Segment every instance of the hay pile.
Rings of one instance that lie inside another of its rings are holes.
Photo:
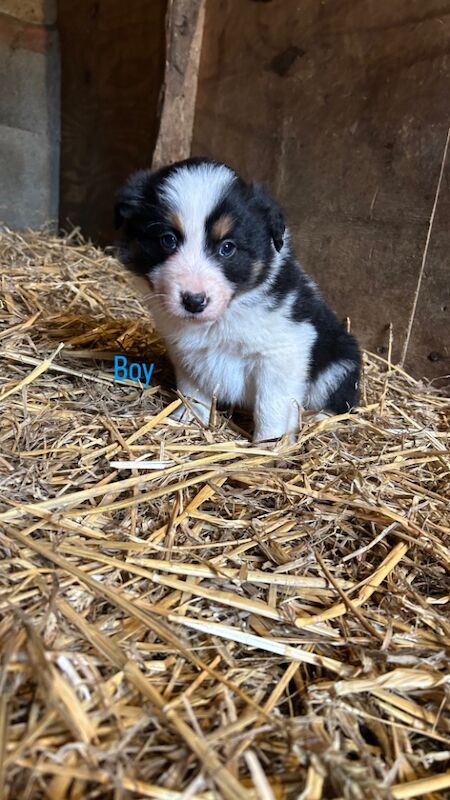
[[[277,454],[252,447],[238,425],[218,417],[210,430],[175,422],[167,417],[179,401],[169,387],[167,365],[143,304],[115,260],[72,238],[4,234],[1,247],[2,293],[0,315],[0,438],[1,654],[0,751],[4,752],[0,796],[14,800],[70,800],[154,798],[161,800],[365,798],[450,797],[450,684],[448,403],[444,397],[376,357],[366,357],[361,410],[355,417],[306,422],[297,446],[280,446]],[[114,383],[111,358],[116,353],[143,356],[156,363],[154,385],[143,392],[135,383]],[[144,458],[147,467],[120,466]]]

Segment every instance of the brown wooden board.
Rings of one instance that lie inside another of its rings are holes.
[[[385,352],[389,322],[394,326],[394,355],[400,356],[414,297],[450,116],[450,0],[322,0],[210,0],[207,4],[192,152],[196,155],[204,154],[227,161],[249,179],[265,180],[285,207],[298,253],[307,270],[318,280],[325,296],[341,317],[350,316],[353,329],[366,347]],[[406,364],[416,374],[441,375],[450,372],[450,301],[448,249],[449,167],[445,173]],[[438,360],[430,360],[430,354],[439,354]]]
[[[163,166],[170,161],[182,160],[189,156],[194,122],[197,81],[204,22],[205,0],[168,0],[166,19],[166,53],[164,83],[162,94],[162,105],[159,130],[151,165],[155,168]]]
[[[83,233],[98,242],[107,243],[113,239],[112,210],[114,193],[131,170],[150,165],[158,127],[158,103],[164,68],[166,0],[84,0],[80,4],[69,0],[60,0],[58,7],[58,24],[61,40],[62,82],[62,123],[60,224],[66,227],[67,219],[81,227]]]

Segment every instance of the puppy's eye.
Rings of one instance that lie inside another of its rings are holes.
[[[162,247],[165,251],[169,253],[173,252],[177,249],[178,245],[178,241],[176,236],[172,233],[165,233],[160,238],[160,242]]]
[[[223,257],[228,258],[232,256],[236,251],[236,246],[234,242],[230,240],[224,240],[220,245],[218,251],[219,255]]]

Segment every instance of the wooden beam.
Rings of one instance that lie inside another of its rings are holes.
[[[153,156],[152,167],[157,168],[171,162],[187,158],[190,154],[193,129],[198,77],[205,12],[205,0],[168,0],[166,20],[166,49],[165,74],[162,92],[162,106],[159,131]]]

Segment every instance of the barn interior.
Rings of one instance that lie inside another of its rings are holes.
[[[2,587],[0,595],[0,795],[7,800],[68,800],[156,798],[163,800],[342,800],[449,797],[450,785],[449,647],[449,378],[450,368],[449,175],[450,1],[444,0],[132,0],[1,0],[0,5],[0,535]],[[306,417],[296,443],[281,442],[276,451],[250,445],[248,418],[211,411],[209,426],[174,422],[169,415],[179,404],[169,364],[142,294],[114,256],[113,202],[116,191],[133,170],[173,162],[193,154],[218,159],[271,190],[284,209],[300,261],[365,350],[359,411],[319,421]],[[114,380],[112,366],[115,353],[156,364],[150,387]]]

